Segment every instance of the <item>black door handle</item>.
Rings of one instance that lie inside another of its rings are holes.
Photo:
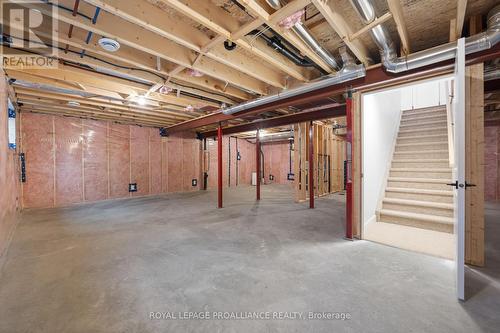
[[[476,184],[470,184],[466,182],[465,183],[465,188],[472,187],[476,187]]]
[[[449,183],[445,185],[456,187],[454,188],[458,189],[459,185],[458,186],[458,181],[457,181],[453,183]]]

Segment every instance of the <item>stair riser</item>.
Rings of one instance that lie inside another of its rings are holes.
[[[448,150],[448,145],[447,141],[442,143],[430,143],[414,145],[410,146],[400,145],[401,144],[396,145],[396,152],[411,151],[442,150]]]
[[[425,214],[439,216],[449,217],[453,217],[453,210],[430,207],[417,206],[383,202],[383,209],[385,209],[405,212]]]
[[[453,202],[453,197],[451,196],[429,195],[430,194],[405,193],[403,192],[393,192],[387,191],[385,197],[388,198],[393,198],[410,200],[425,201],[431,202],[448,203],[452,204]]]
[[[380,221],[397,224],[415,227],[425,229],[433,230],[442,232],[453,233],[453,225],[444,224],[433,222],[423,221],[414,219],[395,217],[383,214],[380,214]]]
[[[449,162],[428,162],[417,160],[415,161],[417,162],[399,162],[395,159],[392,164],[392,168],[449,168]]]
[[[434,142],[438,142],[442,141],[447,142],[447,135],[444,135],[436,137],[432,136],[433,137],[418,136],[418,138],[409,137],[411,138],[399,137],[397,140],[397,144],[404,144],[419,143]]]
[[[390,177],[394,177],[415,178],[423,178],[440,179],[451,180],[452,176],[452,172],[425,172],[425,169],[422,169],[422,171],[390,171]]]
[[[450,190],[450,186],[446,185],[445,181],[441,184],[442,183],[429,183],[411,182],[389,181],[388,183],[388,187],[405,188],[419,189],[438,190],[443,190],[447,191]]]
[[[444,127],[448,124],[444,121],[432,121],[426,122],[428,121],[424,122],[419,122],[418,124],[410,125],[406,125],[402,124],[400,127],[401,130],[408,130],[415,129],[413,130],[424,129],[429,129],[437,127]]]
[[[434,128],[426,129],[415,131],[410,131],[406,132],[403,130],[410,130],[410,128],[406,128],[408,129],[401,129],[401,130],[398,135],[398,139],[400,139],[411,136],[411,137],[416,136],[423,136],[428,135],[443,134],[447,135],[447,129],[445,128]]]
[[[437,116],[447,117],[447,115],[446,110],[441,110],[437,111],[429,111],[425,112],[413,113],[403,112],[402,116],[402,120],[417,118]]]
[[[448,159],[450,155],[446,152],[419,152],[421,153],[409,151],[411,152],[395,152],[394,156],[394,160],[402,159],[411,160],[432,159]]]
[[[447,118],[445,113],[445,115],[433,115],[418,117],[414,117],[402,118],[401,123],[401,125],[417,125],[422,122],[446,122]]]
[[[403,111],[403,115],[407,115],[412,114],[412,115],[425,114],[440,112],[442,112],[446,113],[446,108],[444,107],[440,108],[426,108],[409,110],[405,110]]]

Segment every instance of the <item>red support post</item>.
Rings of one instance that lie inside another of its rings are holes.
[[[353,149],[353,140],[352,131],[353,127],[352,100],[352,92],[348,91],[348,96],[346,100],[346,108],[347,130],[346,140],[347,146],[346,152],[347,168],[346,200],[346,239],[353,240],[353,222],[352,218],[353,204],[353,190],[352,171]]]
[[[261,171],[260,146],[260,131],[259,128],[256,132],[256,172],[257,176],[256,185],[256,200],[260,200],[261,198],[260,186],[261,180],[261,175],[260,177]]]
[[[217,132],[218,157],[218,208],[222,208],[223,206],[223,173],[222,162],[223,164],[222,157],[222,146],[223,142],[222,131],[222,126],[220,123]]]
[[[310,124],[309,133],[309,188],[310,204],[310,208],[313,209],[314,207],[314,136],[314,132],[313,123],[311,120]]]

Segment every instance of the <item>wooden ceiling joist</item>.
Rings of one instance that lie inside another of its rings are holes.
[[[58,11],[58,20],[72,25],[78,28],[93,32],[93,33],[115,39],[119,42],[152,55],[183,66],[188,68],[192,68],[192,63],[196,57],[196,52],[188,49],[170,40],[111,14],[105,13],[101,14],[101,19],[95,24],[80,16],[74,16],[64,11]],[[259,79],[250,76],[211,59],[204,59],[193,68],[198,70],[205,74],[222,79],[236,86],[261,94],[267,94],[267,88],[266,83]],[[33,4],[29,3],[25,6],[38,10],[47,15],[51,14],[51,9],[48,4]],[[267,74],[263,74],[264,78],[269,77]],[[232,64],[236,67],[238,64]]]
[[[312,2],[328,23],[344,42],[351,51],[356,57],[360,61],[366,65],[368,65],[372,63],[368,50],[361,42],[358,38],[351,41],[349,37],[353,35],[354,31],[346,21],[343,14],[338,9],[333,7],[332,4],[325,0],[312,0]]]
[[[467,6],[467,0],[457,0],[457,6],[456,27],[456,34],[457,38],[460,38],[462,34],[462,30],[464,25],[465,17]]]
[[[387,0],[388,5],[389,9],[393,16],[401,42],[401,49],[402,53],[407,55],[411,53],[411,49],[410,42],[406,25],[403,13],[402,5],[400,0]]]
[[[81,98],[58,94],[53,94],[37,91],[29,91],[18,89],[16,96],[20,100],[26,100],[37,101],[39,105],[51,103],[57,103],[63,105],[68,105],[68,102],[78,102],[82,108],[88,107],[93,108],[114,110],[127,113],[128,112],[139,115],[145,115],[164,118],[162,119],[169,119],[173,121],[178,121],[190,119],[197,117],[199,115],[193,115],[179,112],[165,111],[155,111],[155,109],[142,109],[134,107],[133,108],[115,104],[102,102],[89,99]]]
[[[298,66],[294,64],[288,59],[272,50],[262,43],[251,43],[243,37],[262,25],[265,21],[258,19],[253,21],[251,24],[240,27],[233,32],[224,27],[217,22],[223,22],[229,26],[239,26],[233,17],[228,17],[227,13],[214,5],[204,4],[204,6],[198,6],[196,10],[182,2],[177,0],[163,0],[163,2],[174,8],[181,13],[201,24],[218,34],[218,36],[207,42],[202,46],[200,52],[209,56],[214,53],[226,53],[222,47],[222,42],[226,39],[231,40],[244,49],[296,79],[302,81],[309,81],[304,70]],[[295,2],[294,8],[298,8],[297,4],[304,7],[309,1],[300,0]],[[284,10],[279,17],[285,17],[289,10]],[[228,24],[227,20],[234,21]],[[217,19],[213,18],[217,15]]]
[[[269,26],[289,42],[295,47],[303,54],[313,61],[318,65],[324,70],[328,72],[332,72],[332,70],[328,64],[314,51],[310,48],[292,31],[281,28],[278,24],[278,22],[271,22],[271,16],[257,1],[253,0],[236,0],[241,4],[250,12]]]
[[[202,53],[202,46],[210,42],[209,37],[201,31],[184,22],[165,19],[165,13],[160,10],[155,6],[144,0],[129,1],[111,0],[86,0],[86,1],[130,22],[147,29],[157,34],[199,53]],[[236,52],[225,52],[224,46],[220,43],[215,47],[206,51],[206,55],[212,59],[265,82],[275,87],[284,88],[284,79],[282,74],[270,68],[264,67],[262,63]]]

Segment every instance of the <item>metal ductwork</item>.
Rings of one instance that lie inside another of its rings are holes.
[[[366,70],[363,64],[358,65],[348,52],[344,46],[339,51],[343,60],[344,64],[343,68],[334,75],[326,76],[318,81],[314,82],[292,89],[283,91],[283,92],[263,97],[242,103],[222,110],[224,114],[229,115],[284,99],[311,92],[337,84],[364,77],[366,74]]]
[[[303,24],[299,22],[294,25],[292,29],[299,37],[331,67],[337,71],[340,67],[333,56],[330,53],[330,52],[323,48],[311,34]],[[281,8],[280,0],[266,0],[269,5],[273,8],[277,10]]]
[[[288,132],[283,132],[273,133],[259,137],[259,142],[262,143],[271,142],[275,142],[293,139],[294,136],[292,131],[286,131]],[[249,139],[250,143],[255,143],[256,139],[251,138],[253,139]]]
[[[374,41],[380,49],[382,64],[388,72],[397,73],[415,69],[443,61],[454,59],[456,55],[457,42],[452,42],[408,55],[409,56],[398,57],[394,43],[390,38],[388,32],[381,23],[373,28],[370,32]],[[465,53],[468,54],[474,53],[488,49],[497,44],[500,38],[500,5],[496,5],[490,12],[488,16],[488,28],[485,32],[466,38],[465,45]],[[375,10],[370,0],[351,0],[352,5],[356,10],[365,24],[371,23],[375,18]]]

